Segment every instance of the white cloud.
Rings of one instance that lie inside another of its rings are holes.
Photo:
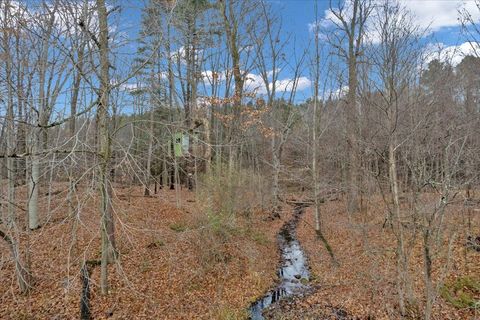
[[[196,102],[197,107],[210,107],[212,105],[211,100],[206,97],[197,97]]]
[[[265,87],[265,83],[261,76],[252,73],[248,73],[245,77],[244,86],[245,91],[250,92],[255,92],[260,94],[264,94],[267,92]]]
[[[320,30],[324,29],[328,29],[336,25],[341,27],[341,22],[330,8],[329,8],[324,11],[324,18],[320,19],[317,24],[314,20],[314,22],[308,24],[309,32],[315,32],[317,27]],[[346,0],[343,4],[342,10],[342,14],[348,18],[352,16],[353,9],[352,4],[352,0]],[[339,8],[333,8],[334,12],[338,12]]]
[[[308,26],[310,32],[315,32],[317,29],[319,32],[323,31],[324,37],[328,39],[328,32],[325,32],[336,28],[337,27],[343,28],[342,22],[334,13],[331,9],[326,9],[324,12],[324,18],[319,20],[318,22],[309,23]],[[366,36],[365,41],[376,44],[380,42],[380,37],[378,33],[372,25],[373,19],[369,19],[371,20],[367,20],[366,27]],[[345,18],[347,20],[351,19],[353,13],[352,0],[346,0],[341,8],[342,12],[341,13]],[[340,8],[332,8],[339,15]],[[379,3],[383,0],[373,0],[374,3]]]
[[[325,14],[326,14],[326,18],[322,19],[317,22],[308,23],[308,28],[309,32],[314,33],[317,31],[318,28],[319,32],[322,28],[327,28],[332,25],[332,21],[328,18],[327,19],[327,14],[330,18],[330,16],[333,16],[332,12],[328,10]]]
[[[446,46],[442,43],[432,44],[427,46],[426,53],[426,57],[425,62],[428,63],[433,60],[437,59],[443,62],[447,62],[454,66],[458,65],[462,61],[465,56],[470,55],[476,56],[476,53],[480,52],[480,43],[471,43],[465,42],[459,45],[450,46]]]
[[[0,1],[0,20],[4,22],[5,16],[5,9],[7,9],[7,16],[12,20],[10,21],[18,22],[17,19],[19,15],[23,18],[25,18],[24,14],[28,11],[26,6],[21,4],[17,1],[12,1],[9,3],[7,8],[6,7],[7,3],[3,1]]]
[[[311,80],[306,77],[300,77],[298,80],[297,87],[297,91],[301,91],[311,87]]]
[[[276,68],[274,73],[274,70],[271,70],[267,72],[267,77],[272,77],[275,72],[278,76],[279,71],[280,73],[280,68]]]
[[[168,80],[168,72],[166,71],[160,71],[158,74],[160,79],[166,80],[167,78]]]
[[[124,83],[119,86],[119,89],[122,91],[126,91],[130,93],[133,93],[139,90],[145,89],[144,88],[141,84],[133,83]]]
[[[224,72],[215,72],[211,70],[206,70],[201,72],[202,77],[206,84],[212,84],[214,80],[218,82],[221,82],[226,80],[226,73]]]
[[[347,85],[346,85],[339,88],[330,92],[330,96],[335,99],[339,99],[342,98],[347,95],[347,94],[349,90],[349,86]]]
[[[288,79],[278,80],[276,82],[276,91],[279,92],[291,92],[294,88],[295,83],[295,79],[294,79],[286,78]],[[297,78],[296,89],[297,91],[301,91],[306,89],[310,87],[311,85],[311,80],[306,77],[302,77]],[[273,88],[273,84],[271,82],[268,87]]]
[[[187,51],[185,47],[184,46],[180,46],[176,51],[171,52],[170,57],[175,60],[179,59],[181,63],[182,64],[186,64],[187,55]],[[195,60],[198,61],[203,52],[204,51],[200,49],[196,49],[195,54]]]
[[[461,23],[458,18],[459,16],[458,11],[463,8],[469,12],[472,16],[472,18],[478,21],[480,18],[480,11],[476,6],[475,1],[455,0],[436,0],[422,1],[400,0],[400,3],[413,14],[415,21],[420,27],[425,28],[429,27],[431,31],[437,31],[445,27],[452,27],[459,26]]]
[[[254,47],[253,45],[245,45],[247,46],[243,46],[240,50],[242,52],[249,52],[253,51]]]
[[[247,92],[254,92],[258,94],[266,94],[267,90],[263,78],[259,75],[250,73],[246,75],[244,87]],[[280,79],[275,82],[275,89],[277,93],[284,92],[291,92],[294,88],[295,83],[295,79],[291,78],[286,78],[284,79]],[[311,81],[306,77],[302,77],[297,78],[296,90],[299,91],[305,90],[311,86]],[[271,81],[268,85],[270,90],[273,88],[273,84]]]
[[[181,46],[181,47],[174,51],[170,53],[171,58],[177,59],[178,58],[185,59],[186,53],[185,55],[185,50],[184,46]]]
[[[465,10],[471,14],[473,20],[480,21],[480,11],[474,0],[398,0],[399,4],[406,9],[412,14],[413,22],[422,29],[427,29],[431,32],[437,31],[443,28],[452,27],[457,27],[461,25],[459,18],[459,10]],[[327,29],[331,28],[335,25],[340,25],[340,22],[330,9],[324,11],[324,18],[320,20],[318,24],[320,29]],[[347,2],[343,9],[346,16],[350,16],[352,12],[351,0],[346,0]],[[372,43],[378,43],[379,37],[374,34],[376,32],[370,32],[369,39]],[[309,31],[314,33],[316,25],[315,22],[308,24]],[[373,0],[374,5],[381,5],[385,0]],[[372,30],[371,26],[367,25],[367,29]]]

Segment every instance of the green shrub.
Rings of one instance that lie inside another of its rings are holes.
[[[233,171],[229,171],[226,167],[220,165],[212,169],[210,173],[201,176],[197,196],[197,201],[205,207],[210,215],[221,215],[223,220],[227,219],[230,223],[234,216],[242,215],[249,217],[253,208],[261,206],[265,203],[269,189],[264,178],[250,170],[241,169]]]
[[[199,230],[202,240],[197,252],[202,270],[207,271],[213,268],[226,268],[237,256],[231,250],[239,250],[231,243],[236,241],[232,238],[239,236],[249,238],[259,243],[265,243],[269,240],[263,235],[255,231],[252,227],[251,213],[253,208],[261,205],[261,194],[265,191],[258,190],[262,184],[258,182],[262,178],[256,177],[251,171],[241,170],[229,172],[227,168],[217,167],[208,174],[199,177],[199,184],[197,189],[196,200],[200,210],[203,214],[199,216],[197,221],[193,222],[195,229]]]

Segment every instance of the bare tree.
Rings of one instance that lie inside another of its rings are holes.
[[[323,243],[329,254],[334,264],[338,264],[335,257],[333,250],[324,235],[322,228],[321,204],[319,180],[318,160],[319,138],[318,129],[321,123],[322,117],[322,112],[319,99],[320,93],[321,60],[320,33],[320,22],[318,16],[318,1],[315,1],[314,9],[315,11],[315,20],[313,28],[314,36],[314,50],[312,62],[313,86],[313,110],[312,119],[313,123],[312,128],[312,152],[311,167],[313,186],[314,215],[315,221],[315,230],[318,237]]]
[[[399,138],[400,124],[403,116],[401,112],[408,112],[412,97],[409,100],[410,88],[415,85],[416,77],[416,66],[419,62],[420,48],[418,44],[418,28],[412,24],[409,14],[397,2],[385,1],[375,9],[376,18],[374,31],[380,40],[380,45],[373,47],[372,59],[375,71],[379,76],[379,81],[372,80],[373,90],[379,92],[381,97],[378,103],[369,102],[384,113],[385,128],[387,136],[389,193],[391,197],[388,220],[391,224],[392,230],[397,240],[396,254],[397,258],[397,286],[401,314],[405,315],[407,309],[416,303],[414,298],[413,287],[409,269],[409,248],[405,228],[402,222],[404,218],[400,204],[400,191],[398,179],[397,157],[398,149],[403,143]]]
[[[103,294],[108,294],[108,272],[107,265],[115,259],[116,253],[114,231],[114,224],[112,208],[112,194],[110,178],[111,139],[110,135],[108,114],[110,91],[110,80],[109,71],[110,67],[109,56],[109,44],[108,27],[107,10],[104,0],[97,0],[97,11],[99,23],[99,36],[98,41],[100,64],[100,79],[99,98],[97,111],[99,150],[100,161],[98,182],[99,194],[101,201],[100,213],[101,217],[101,230],[102,246],[101,269],[101,290]]]
[[[229,172],[233,170],[234,164],[238,151],[235,145],[239,142],[241,133],[238,126],[241,119],[241,109],[244,93],[245,76],[248,71],[247,58],[241,56],[245,53],[247,46],[244,39],[245,34],[242,34],[242,30],[247,31],[251,26],[252,22],[248,20],[248,15],[253,14],[256,5],[254,1],[222,0],[218,0],[219,11],[222,17],[225,37],[229,55],[231,62],[231,72],[233,76],[234,84],[234,90],[232,99],[233,119],[229,127],[228,139],[229,147]]]
[[[251,38],[256,45],[254,49],[256,53],[254,65],[260,74],[262,81],[262,86],[265,90],[266,96],[266,107],[270,116],[269,127],[274,131],[270,136],[270,145],[272,160],[272,196],[273,214],[278,216],[280,209],[279,201],[283,200],[280,193],[280,175],[282,168],[282,160],[283,148],[289,137],[292,128],[297,118],[297,114],[291,107],[295,94],[301,68],[301,64],[305,55],[302,56],[300,63],[298,63],[294,71],[294,76],[287,85],[280,86],[279,76],[282,71],[287,68],[285,57],[285,47],[288,41],[281,41],[280,36],[283,31],[280,18],[272,14],[266,3],[262,1],[259,5],[263,24],[257,24],[251,31]],[[288,90],[291,94],[289,99],[283,103],[283,97]],[[278,99],[281,94],[282,100]]]
[[[7,213],[5,221],[8,231],[6,232],[0,230],[0,237],[7,242],[10,248],[15,265],[15,270],[19,287],[22,293],[26,293],[30,287],[30,279],[29,272],[21,256],[21,252],[19,248],[17,221],[16,213],[15,184],[15,170],[13,154],[15,149],[15,136],[14,131],[15,127],[14,120],[14,91],[15,89],[13,81],[13,61],[10,46],[12,38],[21,36],[21,31],[19,27],[18,19],[13,12],[14,8],[10,0],[0,5],[1,14],[2,20],[0,24],[2,29],[2,51],[4,62],[4,74],[7,94],[6,101],[6,115],[3,127],[6,128],[6,145],[5,152],[7,176]]]
[[[359,188],[360,154],[359,149],[358,108],[357,93],[358,83],[357,72],[361,57],[364,53],[364,44],[367,33],[367,22],[374,6],[370,0],[350,0],[352,1],[339,2],[336,8],[332,7],[332,3],[330,1],[330,10],[334,17],[331,21],[335,25],[336,31],[329,34],[329,42],[337,51],[339,56],[344,59],[347,66],[348,76],[348,85],[346,115],[346,122],[347,140],[349,151],[349,160],[347,166],[347,181],[348,185],[347,192],[347,208],[350,213],[355,212],[359,209]]]

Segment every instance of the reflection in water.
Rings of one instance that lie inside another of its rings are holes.
[[[250,309],[250,316],[252,320],[257,320],[264,319],[261,312],[270,305],[284,297],[298,294],[303,292],[310,287],[305,284],[309,279],[309,274],[304,253],[295,237],[294,231],[299,217],[303,210],[302,208],[296,208],[294,218],[285,225],[279,234],[279,243],[282,255],[282,259],[283,263],[278,270],[278,275],[280,279],[280,284],[274,289],[268,292],[265,296],[253,303]]]

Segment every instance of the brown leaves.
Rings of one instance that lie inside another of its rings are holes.
[[[331,244],[340,263],[340,267],[336,268],[329,262],[329,256],[322,244],[316,240],[313,228],[313,214],[310,208],[304,217],[306,223],[300,224],[298,232],[299,239],[307,254],[312,271],[320,288],[306,300],[314,306],[308,308],[300,303],[295,307],[296,312],[313,312],[327,305],[332,305],[346,311],[348,315],[366,319],[371,316],[377,319],[399,319],[396,285],[396,272],[395,239],[388,228],[383,228],[384,214],[380,200],[372,198],[368,200],[368,210],[360,215],[349,218],[345,212],[345,205],[342,201],[326,202],[322,207],[325,236]],[[480,255],[464,246],[465,241],[459,238],[455,244],[451,259],[453,264],[450,270],[451,275],[471,275],[480,274]],[[414,282],[415,295],[419,304],[420,314],[422,309],[424,280],[423,271],[423,254],[420,237],[412,248],[410,267]],[[433,313],[435,319],[468,319],[474,317],[474,311],[466,309],[458,310],[443,299],[437,298]],[[463,222],[459,213],[461,209],[452,207],[451,214],[447,214],[445,223],[461,230]],[[437,284],[441,276],[440,267],[446,264],[446,260],[436,259],[434,265],[434,279]],[[477,229],[480,225],[479,216],[471,222]]]
[[[213,319],[229,316],[244,316],[250,301],[270,287],[275,280],[276,268],[271,268],[278,260],[275,237],[279,225],[264,222],[261,214],[253,213],[252,220],[258,233],[264,235],[269,241],[257,241],[241,232],[227,239],[216,248],[226,259],[217,259],[214,253],[210,268],[206,269],[200,263],[202,253],[214,252],[201,229],[194,223],[202,213],[193,202],[186,202],[194,196],[185,190],[165,191],[151,198],[142,197],[143,188],[131,188],[120,193],[128,193],[130,201],[115,200],[116,234],[121,264],[109,266],[110,294],[102,296],[99,289],[100,268],[94,268],[91,275],[91,306],[94,319]],[[57,208],[52,218],[55,222],[47,224],[31,234],[30,243],[35,245],[31,255],[32,269],[36,278],[36,284],[29,296],[20,296],[15,290],[14,266],[10,261],[1,265],[0,276],[6,285],[0,287],[0,319],[78,319],[81,287],[80,270],[82,259],[97,259],[100,251],[100,244],[97,205],[93,199],[82,208],[76,243],[72,244],[72,221],[65,217],[61,206],[65,204],[60,197],[52,205]],[[188,227],[181,231],[174,231],[169,226],[181,223]],[[178,210],[175,206],[177,195],[186,207]],[[238,219],[240,229],[245,228],[243,220]]]

